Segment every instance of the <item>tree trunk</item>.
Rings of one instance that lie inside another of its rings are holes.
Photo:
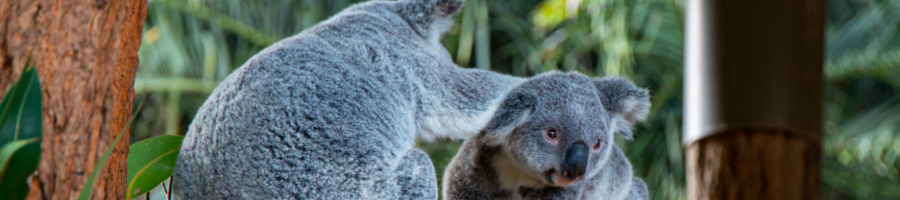
[[[137,52],[140,46],[144,19],[146,14],[146,0],[1,0],[0,5],[0,92],[5,93],[14,79],[21,73],[27,56],[31,55],[36,65],[41,83],[43,114],[43,132],[40,165],[31,180],[29,199],[76,199],[89,174],[95,173],[92,169],[118,134],[122,131],[132,112],[133,85],[138,65]],[[128,133],[127,129],[103,169],[95,184],[92,199],[126,199],[125,186],[127,176]]]
[[[733,130],[733,131],[712,136],[699,141],[688,146],[686,152],[686,162],[688,173],[693,175],[687,177],[689,188],[689,199],[739,200],[744,199],[782,199],[787,200],[798,199],[817,199],[820,179],[820,146],[812,140],[800,135],[781,130]]]

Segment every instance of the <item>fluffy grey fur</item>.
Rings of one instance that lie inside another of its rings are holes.
[[[648,91],[636,87],[627,80],[611,77],[594,79],[575,73],[561,73],[551,72],[530,79],[510,92],[487,127],[476,136],[466,140],[458,153],[447,168],[444,177],[444,199],[450,200],[463,199],[562,199],[569,200],[580,199],[633,200],[649,198],[646,186],[642,180],[634,177],[630,164],[622,152],[613,144],[613,133],[619,133],[629,139],[633,122],[642,121],[650,108]],[[578,147],[578,143],[583,147],[581,175],[571,178],[564,178],[572,147]],[[547,135],[550,130],[554,131],[555,139]]]
[[[375,1],[355,5],[319,24],[263,50],[234,72],[218,86],[199,110],[185,137],[174,172],[175,197],[187,199],[437,199],[437,187],[433,165],[425,153],[412,147],[416,138],[464,138],[474,135],[487,124],[507,92],[525,80],[482,70],[463,69],[454,65],[445,49],[438,42],[440,35],[452,25],[453,16],[463,4],[463,0],[406,0],[397,2]]]

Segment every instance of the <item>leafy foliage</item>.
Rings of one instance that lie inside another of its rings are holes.
[[[900,99],[897,95],[900,90],[900,45],[900,14],[900,2],[888,0],[835,0],[829,1],[826,46],[826,75],[830,82],[826,87],[825,134],[823,149],[823,191],[825,199],[900,199],[900,192],[893,188],[900,188],[900,160],[900,138],[897,134],[900,130]]]
[[[37,168],[40,156],[40,138],[42,129],[41,122],[42,117],[40,84],[33,63],[28,59],[26,66],[19,78],[11,87],[0,105],[0,144],[2,148],[0,152],[0,185],[0,194],[4,194],[4,199],[10,199],[14,200],[25,199],[28,193],[28,188],[26,182],[27,177]]]

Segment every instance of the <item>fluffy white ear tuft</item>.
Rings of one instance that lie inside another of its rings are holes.
[[[603,78],[595,79],[594,83],[598,90],[601,101],[608,112],[612,115],[615,131],[621,135],[626,139],[631,140],[633,137],[632,130],[634,123],[642,121],[646,119],[650,107],[649,94],[648,90],[636,87],[634,84],[627,80],[619,77],[605,77]]]
[[[405,17],[411,26],[421,35],[429,40],[438,40],[442,34],[451,28],[453,24],[453,16],[461,10],[465,0],[405,0],[400,2],[403,5],[398,12],[401,16]]]
[[[409,4],[415,7],[419,7],[424,14],[439,18],[444,18],[452,16],[459,12],[465,1],[466,0],[406,0]]]

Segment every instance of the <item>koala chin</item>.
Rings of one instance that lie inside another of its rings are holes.
[[[630,164],[620,149],[613,144],[613,135],[617,133],[630,141],[633,124],[644,120],[650,107],[648,91],[637,87],[627,80],[614,77],[592,78],[576,73],[550,72],[531,78],[510,91],[486,127],[477,135],[466,140],[446,170],[444,177],[444,199],[595,199],[622,200],[650,199],[645,183],[641,179],[634,177]]]

